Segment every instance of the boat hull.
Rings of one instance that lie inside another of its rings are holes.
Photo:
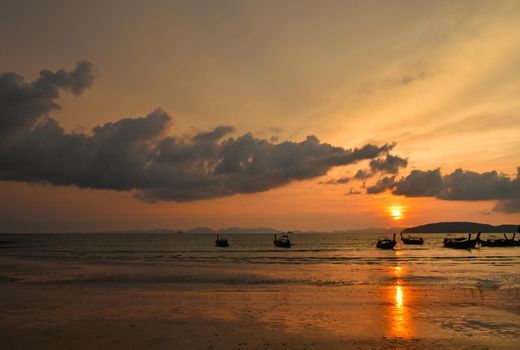
[[[291,248],[291,242],[287,235],[282,235],[282,237],[281,239],[277,238],[277,237],[276,233],[274,236],[273,243],[276,247],[283,248]]]
[[[400,233],[400,237],[403,244],[410,245],[421,245],[424,243],[424,239],[421,237],[404,237],[402,233]]]
[[[291,242],[289,241],[287,242],[278,240],[274,240],[273,242],[276,247],[283,248],[291,248]]]
[[[489,240],[481,241],[481,245],[487,247],[509,247],[520,246],[520,241],[517,241],[509,239],[500,239],[496,240]]]
[[[444,243],[444,247],[448,248],[459,249],[471,249],[475,248],[478,242],[478,239],[469,240],[461,241],[445,239]]]
[[[422,245],[424,242],[425,241],[421,238],[416,238],[418,239],[412,238],[414,239],[408,238],[401,238],[402,242],[407,245]]]
[[[377,248],[382,249],[394,249],[395,246],[397,242],[395,241],[378,241],[376,245]]]
[[[229,247],[229,242],[228,244],[227,240],[216,240],[215,243],[216,246],[219,247]]]

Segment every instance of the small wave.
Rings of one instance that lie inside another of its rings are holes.
[[[505,337],[517,339],[520,338],[520,327],[518,324],[505,322],[495,322],[472,319],[461,318],[443,322],[441,324],[442,328],[448,329],[467,335],[490,335],[494,336],[499,335]]]

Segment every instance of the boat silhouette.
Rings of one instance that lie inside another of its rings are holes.
[[[401,240],[404,244],[409,245],[421,245],[424,243],[424,239],[421,237],[411,237],[413,236],[404,237],[401,231],[400,236]]]
[[[215,245],[218,247],[229,247],[229,243],[228,243],[227,239],[222,238],[221,239],[217,233],[217,239],[215,241]]]
[[[513,237],[512,238],[508,238],[506,234],[504,232],[504,238],[502,239],[493,239],[481,240],[481,244],[482,246],[493,247],[507,247],[520,246],[520,240],[515,240],[516,233],[520,233],[520,226],[519,226],[516,232],[513,233]]]
[[[397,242],[395,238],[396,237],[396,233],[393,234],[393,238],[392,240],[388,239],[381,239],[377,241],[376,247],[380,249],[394,249],[395,246]]]
[[[472,234],[470,233],[468,237],[469,238],[460,237],[462,238],[444,238],[444,247],[458,249],[468,249],[475,248],[478,242],[479,244],[480,240],[480,233],[481,235],[480,231],[477,235],[476,239],[471,239]]]
[[[286,234],[282,235],[280,239],[278,239],[276,234],[274,234],[274,237],[273,242],[276,247],[285,248],[290,248],[291,246],[291,242],[287,235]]]

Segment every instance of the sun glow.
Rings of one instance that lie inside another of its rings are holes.
[[[388,209],[393,220],[398,220],[402,219],[403,215],[403,208],[400,206],[393,206]]]

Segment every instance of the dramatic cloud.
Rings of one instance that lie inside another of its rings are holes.
[[[387,154],[385,158],[375,159],[370,162],[370,168],[372,173],[380,173],[397,174],[401,168],[405,168],[408,164],[408,160],[393,155]]]
[[[94,76],[92,66],[89,62],[79,62],[73,71],[67,72],[61,69],[56,72],[52,72],[48,70],[41,70],[39,78],[30,83],[25,83],[22,76],[12,73],[7,73],[0,75],[0,140],[4,140],[8,136],[16,136],[18,131],[25,130],[31,127],[36,121],[50,112],[61,107],[55,102],[59,95],[59,89],[71,92],[75,94],[79,94],[92,85],[94,80]]]
[[[376,158],[370,161],[369,169],[359,169],[356,173],[352,178],[348,177],[344,177],[337,179],[333,179],[326,181],[320,183],[324,184],[344,184],[349,182],[353,180],[361,181],[366,180],[380,174],[397,174],[401,168],[405,168],[408,164],[408,160],[391,154],[386,154],[385,157]],[[377,187],[372,190],[376,191],[381,185]],[[380,191],[380,192],[384,191],[386,187]],[[392,144],[393,147],[395,144]]]
[[[295,180],[302,180],[322,176],[333,166],[351,164],[360,160],[372,158],[389,150],[388,146],[379,147],[367,145],[359,149],[348,150],[321,143],[315,136],[310,136],[303,142],[286,142],[274,144],[266,140],[256,139],[249,133],[239,137],[215,140],[208,142],[200,143],[198,134],[189,140],[179,140],[168,136],[156,144],[156,154],[151,163],[153,176],[150,182],[139,188],[138,198],[149,201],[164,200],[182,201],[218,197],[239,193],[259,192],[283,185]]]
[[[380,147],[370,144],[354,149],[347,149],[320,142],[314,135],[301,142],[287,142],[278,143],[253,137],[250,133],[237,137],[229,137],[234,129],[228,126],[220,126],[208,132],[202,132],[190,137],[179,138],[166,135],[172,123],[168,114],[159,109],[141,118],[129,118],[95,127],[89,134],[66,132],[48,113],[60,108],[56,101],[61,90],[79,94],[94,83],[91,63],[81,61],[72,72],[42,70],[39,78],[30,83],[25,83],[22,77],[12,73],[4,74],[0,77],[0,180],[45,183],[56,185],[73,185],[86,188],[134,191],[136,197],[148,201],[170,200],[185,201],[264,191],[295,181],[308,179],[324,175],[333,167],[352,164],[362,160],[379,160],[395,162],[388,154],[396,144],[387,144]],[[396,168],[376,163],[385,171]]]
[[[367,188],[367,193],[378,193],[389,190],[396,195],[402,195],[410,197],[433,197],[445,200],[464,200],[468,201],[487,200],[498,200],[497,204],[494,208],[495,211],[510,212],[520,212],[520,169],[519,167],[515,178],[503,174],[499,174],[495,171],[480,173],[458,169],[447,175],[442,175],[439,169],[423,171],[419,170],[414,170],[407,176],[395,182],[395,178],[386,177],[380,180],[374,185]]]
[[[414,170],[405,178],[391,186],[395,186],[393,193],[410,197],[433,196],[439,195],[443,190],[444,186],[443,179],[439,169],[424,171]]]
[[[395,186],[395,177],[393,176],[391,177],[384,177],[378,181],[375,185],[369,187],[368,186],[366,190],[368,194],[377,194],[383,192],[392,187]]]
[[[373,175],[369,170],[359,169],[354,176],[354,179],[357,180],[365,180],[373,176]]]

